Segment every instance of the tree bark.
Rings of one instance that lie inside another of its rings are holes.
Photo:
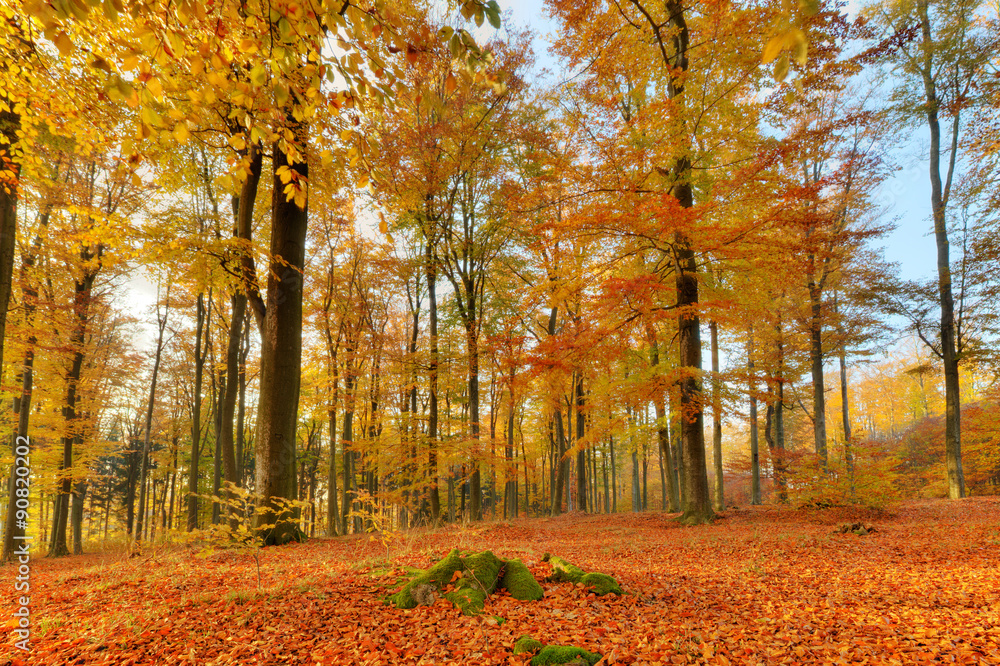
[[[151,430],[156,394],[157,382],[164,343],[164,337],[169,311],[169,285],[167,291],[167,299],[162,316],[160,316],[160,304],[157,302],[157,313],[158,335],[152,372],[151,383],[144,429],[144,440],[140,462],[140,475],[139,482],[140,488],[139,511],[134,531],[131,537],[136,541],[141,540],[145,512],[146,490],[146,482],[148,474],[149,456],[151,444]]]
[[[194,354],[195,369],[194,378],[194,390],[192,398],[191,427],[191,456],[189,472],[189,482],[187,502],[187,531],[194,531],[198,526],[199,500],[198,496],[199,468],[199,461],[201,449],[201,394],[203,386],[203,376],[206,351],[202,347],[202,339],[207,323],[207,311],[205,305],[204,293],[200,292],[197,297],[196,314],[196,332]]]
[[[825,405],[824,356],[822,338],[822,312],[821,291],[811,276],[809,284],[810,310],[810,349],[811,371],[813,386],[813,427],[815,452],[823,469],[827,469],[828,461]]]
[[[663,461],[667,500],[666,510],[671,513],[677,513],[680,509],[678,488],[675,483],[674,468],[674,463],[670,445],[670,437],[665,398],[662,387],[657,386],[654,393],[654,404],[657,421],[658,444]],[[651,363],[654,374],[654,382],[659,383],[659,358],[658,343],[654,329],[651,325],[646,332],[651,344]],[[614,479],[614,467],[612,463],[612,476]]]
[[[585,399],[582,371],[577,370],[575,386],[576,398],[576,435],[577,459],[576,466],[578,505],[578,510],[585,512],[588,511],[587,494],[587,463],[586,450],[583,445],[585,433],[585,419],[584,415]]]
[[[283,170],[287,169],[297,182],[304,183],[308,177],[307,162],[292,163],[276,141],[273,150],[273,183],[270,257],[264,327],[261,343],[260,390],[256,443],[256,490],[264,498],[266,509],[256,522],[266,544],[283,544],[300,538],[295,512],[282,505],[283,501],[295,501],[295,471],[296,425],[301,374],[302,330],[302,292],[308,212],[306,203],[301,207],[294,201],[289,201],[284,193]],[[306,144],[306,131],[304,124],[289,120],[293,133],[302,146]]]
[[[58,497],[53,518],[53,528],[49,554],[55,557],[69,555],[67,533],[72,485],[73,445],[79,433],[78,415],[76,410],[80,377],[86,353],[85,349],[92,297],[92,289],[100,263],[102,249],[99,245],[95,253],[88,248],[81,249],[80,260],[85,264],[96,259],[98,263],[98,268],[85,270],[83,276],[76,279],[74,299],[74,324],[70,339],[70,347],[73,351],[72,363],[66,377],[66,392],[62,413],[66,430],[62,438],[63,454],[58,470]]]
[[[749,400],[751,464],[751,505],[761,505],[760,469],[759,456],[758,403],[756,391],[753,332],[751,328],[749,333],[748,350]]]
[[[947,479],[950,499],[957,499],[966,496],[961,451],[961,410],[957,341],[946,212],[953,169],[956,157],[958,124],[956,120],[951,143],[947,185],[943,185],[941,173],[941,133],[939,115],[940,107],[932,65],[933,38],[927,0],[918,0],[917,7],[920,21],[924,54],[923,80],[926,106],[926,116],[930,134],[929,158],[929,173],[931,184],[931,199],[933,222],[937,253],[938,288],[941,311],[940,316],[941,350],[945,383],[945,440]]]
[[[31,270],[34,266],[43,241],[50,217],[50,208],[46,208],[39,217],[39,224],[31,249],[22,256],[21,281],[22,304],[25,328],[29,331],[22,364],[19,373],[21,387],[19,393],[14,396],[12,412],[17,416],[17,425],[12,435],[11,447],[15,457],[19,444],[31,448],[28,435],[33,385],[33,373],[34,351],[37,341],[34,325],[34,317],[37,309],[38,293]],[[26,531],[16,520],[17,478],[12,469],[9,485],[8,511],[5,524],[3,554],[0,562],[6,562],[12,559],[16,541],[22,541]],[[6,310],[7,305],[0,294],[0,307]],[[0,342],[0,367],[2,367],[2,342]],[[4,195],[0,185],[0,196]],[[0,338],[4,330],[0,329]],[[5,232],[0,227],[0,234]]]
[[[713,462],[715,477],[715,510],[720,511],[725,510],[723,465],[722,461],[721,386],[717,321],[712,320],[709,324],[710,334],[711,357],[713,377],[712,384],[713,438]]]
[[[425,247],[425,266],[429,304],[429,332],[430,354],[428,371],[429,393],[428,438],[428,453],[430,509],[432,524],[437,525],[441,516],[441,509],[437,452],[439,411],[438,400],[438,372],[440,361],[440,355],[438,343],[438,316],[436,290],[437,280],[436,262],[433,256],[433,248],[429,232]]]

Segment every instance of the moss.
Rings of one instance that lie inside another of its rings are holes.
[[[511,559],[506,564],[501,584],[515,599],[522,601],[536,601],[542,599],[544,594],[543,589],[520,559]]]
[[[491,594],[495,591],[500,580],[500,574],[504,567],[504,562],[498,558],[490,550],[479,553],[471,554],[461,559],[465,573],[456,587],[462,588],[469,586],[478,587],[487,594]]]
[[[615,579],[609,575],[601,573],[587,573],[578,567],[557,556],[553,556],[548,559],[553,568],[553,573],[549,576],[550,580],[563,582],[581,583],[592,589],[598,595],[613,593],[621,595],[623,591]]]
[[[523,635],[514,643],[513,654],[532,653],[539,651],[544,646],[541,642],[529,635]]]
[[[587,573],[579,581],[592,590],[599,596],[611,593],[622,595],[623,591],[617,582],[612,576],[601,573]]]
[[[449,584],[455,571],[463,569],[463,563],[456,549],[451,551],[447,556],[440,560],[427,570],[418,573],[397,593],[388,597],[389,601],[398,608],[405,609],[415,608],[419,603],[413,594],[416,589],[426,590],[428,586],[438,590]]]
[[[531,666],[544,666],[552,664],[567,664],[574,663],[591,665],[595,664],[601,659],[600,655],[589,652],[581,648],[569,646],[548,645],[542,648],[530,661]]]
[[[550,556],[549,562],[553,568],[553,572],[549,579],[554,581],[579,583],[585,573],[582,569],[572,564],[557,556]]]
[[[461,610],[463,614],[469,616],[481,614],[484,609],[486,595],[482,590],[470,587],[463,587],[455,590],[444,595],[445,598]]]

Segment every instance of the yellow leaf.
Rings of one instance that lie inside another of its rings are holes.
[[[163,90],[161,84],[157,78],[151,78],[146,83],[146,87],[156,100],[162,100]]]
[[[179,123],[175,128],[173,134],[174,138],[181,144],[186,144],[189,140],[191,135],[184,123]]]
[[[244,38],[241,42],[239,46],[240,51],[246,54],[253,54],[258,50],[258,46],[255,40],[248,38]]]
[[[63,57],[69,57],[73,51],[73,43],[69,36],[64,32],[59,32],[53,40],[59,51]]]
[[[804,32],[800,28],[795,28],[790,33],[793,43],[794,60],[801,65],[805,65],[807,60],[808,50],[808,41]]]
[[[456,90],[457,86],[455,77],[453,73],[449,73],[445,81],[445,89],[447,94],[451,94]]]
[[[235,134],[237,135],[231,135],[229,139],[229,144],[236,150],[244,150],[246,147],[246,143],[244,137],[241,135]]]
[[[323,150],[321,153],[321,161],[324,166],[329,166],[333,161],[333,156],[330,150]]]
[[[789,69],[789,60],[787,54],[782,54],[775,64],[773,77],[779,82],[783,82],[787,76]]]
[[[783,48],[785,35],[783,34],[771,38],[765,46],[762,57],[762,63],[767,64],[771,62],[776,58]]]
[[[388,234],[388,226],[383,214],[380,211],[379,216],[379,229],[380,233],[384,234]]]

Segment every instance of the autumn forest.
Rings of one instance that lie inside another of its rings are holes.
[[[918,524],[893,552],[908,557],[945,523],[967,526],[956,548],[974,552],[992,524],[995,545],[1000,483],[1000,189],[1000,15],[995,4],[976,0],[762,1],[544,0],[552,32],[540,39],[524,15],[495,1],[295,0],[0,0],[0,296],[3,561],[16,561],[28,541],[41,586],[72,578],[73,557],[113,552],[136,577],[148,553],[201,553],[203,586],[224,585],[229,566],[256,580],[257,593],[216,602],[267,606],[266,579],[285,558],[336,559],[342,580],[313,580],[303,594],[394,595],[385,614],[462,611],[461,636],[485,637],[485,647],[421,647],[393,634],[354,635],[331,653],[309,643],[295,663],[625,663],[828,663],[888,655],[887,632],[865,653],[756,636],[740,619],[685,629],[664,639],[559,634],[582,648],[570,655],[512,640],[542,619],[518,619],[511,599],[535,598],[515,572],[546,579],[547,627],[562,627],[575,582],[588,611],[637,628],[633,607],[656,604],[656,569],[621,564],[665,539],[705,553],[726,577],[731,553],[710,534],[738,534],[749,550],[762,524],[795,531],[806,556],[819,555],[839,521],[864,554]],[[286,663],[270,653],[187,652],[186,639],[148,622],[121,654],[151,654],[153,639],[184,663]],[[913,277],[885,256],[904,196],[937,252]],[[80,650],[80,663],[118,663],[106,637],[38,626],[32,617],[31,634],[56,660]],[[965,663],[993,663],[1000,634],[950,639]],[[66,618],[85,611],[78,582],[78,591],[46,602]],[[750,587],[773,573],[768,557],[739,565]],[[894,177],[916,163],[919,181],[893,196]],[[552,559],[520,549],[543,533]],[[587,550],[586,534],[605,534],[604,554]]]

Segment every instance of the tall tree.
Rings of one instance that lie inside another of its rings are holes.
[[[903,3],[894,0],[871,5],[868,10],[889,33],[902,34],[916,24],[918,31],[913,40],[901,40],[895,54],[893,65],[901,80],[894,93],[894,100],[904,123],[923,122],[927,128],[929,141],[927,149],[931,215],[937,252],[937,287],[940,310],[940,356],[944,370],[946,399],[945,434],[946,465],[949,496],[953,499],[965,497],[965,487],[961,447],[961,405],[954,291],[949,236],[949,209],[961,143],[963,111],[976,103],[982,80],[988,75],[990,63],[998,43],[997,35],[989,33],[977,17],[983,4],[978,0],[919,0]]]

